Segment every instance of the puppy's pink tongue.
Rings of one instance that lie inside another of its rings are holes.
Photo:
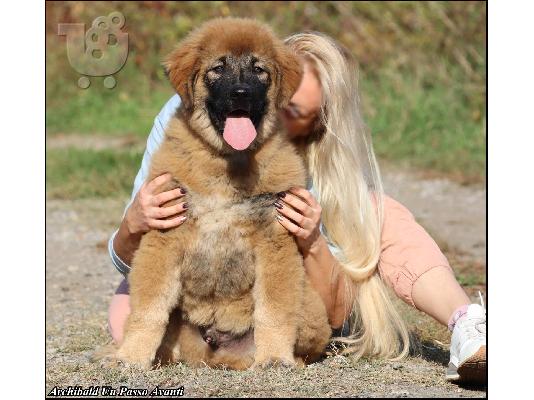
[[[244,117],[227,117],[223,134],[224,140],[232,147],[237,150],[244,150],[250,145],[255,138],[257,134],[256,130],[250,118]]]

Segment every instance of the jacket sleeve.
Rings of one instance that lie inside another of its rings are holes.
[[[176,94],[167,102],[160,112],[155,118],[153,126],[147,140],[147,145],[142,159],[141,166],[135,178],[132,193],[130,199],[125,208],[123,214],[123,219],[127,210],[132,203],[138,191],[145,181],[148,175],[151,158],[163,141],[165,128],[181,103],[180,97]],[[130,270],[130,266],[123,262],[115,252],[113,246],[113,241],[118,230],[117,228],[112,234],[108,242],[108,250],[112,263],[119,272],[126,276]]]

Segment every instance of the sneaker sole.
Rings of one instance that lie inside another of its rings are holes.
[[[461,382],[487,383],[487,373],[486,350],[486,346],[482,346],[475,354],[466,360],[458,367],[457,372],[459,376],[458,381]]]

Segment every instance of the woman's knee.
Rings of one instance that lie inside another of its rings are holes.
[[[130,306],[129,302],[130,296],[127,294],[115,294],[112,298],[110,304],[108,314],[108,328],[113,340],[116,344],[120,344],[122,341],[126,320],[130,312]]]

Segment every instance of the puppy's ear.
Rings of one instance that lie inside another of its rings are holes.
[[[197,41],[192,38],[186,38],[178,47],[169,54],[162,63],[166,74],[172,85],[179,95],[187,110],[192,106],[194,92],[193,83],[197,72],[199,61],[199,49]]]
[[[278,75],[279,91],[277,97],[277,108],[284,108],[289,102],[291,98],[298,88],[303,74],[302,66],[300,60],[297,55],[286,46],[282,44],[278,47],[276,54],[276,60],[278,67]]]

